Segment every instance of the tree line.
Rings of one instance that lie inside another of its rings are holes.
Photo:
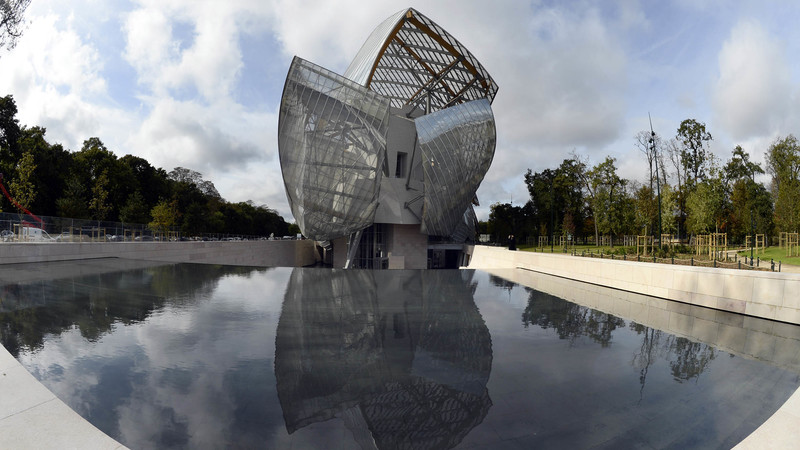
[[[537,236],[573,236],[577,241],[598,240],[599,236],[650,235],[671,234],[684,239],[692,235],[720,232],[727,233],[731,242],[744,242],[745,236],[753,234],[774,235],[778,232],[796,232],[800,226],[800,144],[793,135],[777,138],[766,150],[764,167],[752,161],[748,152],[738,145],[733,148],[728,159],[723,162],[709,149],[712,137],[705,124],[694,119],[687,119],[680,124],[674,137],[666,139],[650,131],[641,131],[635,136],[633,145],[647,162],[641,181],[622,178],[618,173],[617,160],[609,156],[595,165],[573,151],[559,166],[534,172],[529,169],[524,177],[531,198],[523,207],[501,202],[492,205],[488,222],[481,224],[481,232],[492,234],[495,241],[503,242],[506,235],[515,234],[519,242]],[[758,181],[757,175],[769,174],[768,186]]]
[[[200,173],[180,166],[169,172],[153,166],[145,159],[129,154],[118,158],[97,136],[84,140],[81,150],[73,152],[58,144],[50,144],[45,137],[46,129],[38,126],[20,126],[17,116],[17,106],[11,95],[0,98],[0,169],[3,183],[19,205],[38,215],[142,224],[147,224],[156,229],[179,229],[184,235],[191,236],[207,233],[219,233],[268,236],[271,232],[278,236],[289,234],[289,224],[275,211],[263,205],[257,206],[252,201],[233,203],[224,201],[211,181],[203,179]],[[19,212],[16,207],[4,197],[0,201],[2,211]]]

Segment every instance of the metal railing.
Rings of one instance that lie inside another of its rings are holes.
[[[223,233],[202,233],[190,236],[182,235],[177,226],[165,231],[156,231],[144,224],[78,219],[48,216],[34,216],[25,214],[9,213],[2,212],[0,216],[0,242],[48,242],[52,243],[65,242],[126,242],[149,241],[175,241],[198,240],[210,241],[221,240],[254,240],[269,239],[274,237]],[[280,235],[273,239],[282,239]]]

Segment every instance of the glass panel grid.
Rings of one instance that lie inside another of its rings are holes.
[[[305,236],[318,240],[331,240],[364,228],[372,223],[377,204],[378,191],[385,150],[389,108],[388,99],[354,82],[300,58],[295,58],[289,71],[282,100],[279,122],[279,155],[289,203],[298,225]]]
[[[458,225],[463,222],[464,215],[493,159],[496,140],[495,124],[490,104],[485,98],[455,106],[420,117],[415,120],[422,157],[424,187],[425,191],[422,224],[423,233],[439,236],[452,236]]]
[[[418,92],[422,88],[443,69],[452,63],[455,58],[464,57],[434,86],[428,86],[437,92],[431,98],[431,111],[437,111],[455,103],[481,98],[486,98],[493,101],[498,89],[490,75],[475,57],[453,37],[442,28],[425,16],[410,8],[394,14],[378,26],[366,41],[345,73],[345,77],[349,78],[393,99],[392,106],[402,107],[406,102],[424,104],[420,102]],[[428,34],[433,32],[450,47],[448,48]],[[421,29],[419,23],[428,30]],[[375,74],[370,73],[375,66]],[[376,75],[380,82],[375,83]]]

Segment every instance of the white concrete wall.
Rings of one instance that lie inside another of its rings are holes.
[[[800,274],[698,267],[581,257],[559,254],[512,251],[497,247],[475,246],[468,249],[472,255],[469,268],[521,268],[666,299],[679,301],[685,303],[795,324],[800,324]]]
[[[800,374],[800,330],[793,324],[765,321],[760,319],[653,297],[636,293],[616,290],[595,284],[577,282],[561,277],[548,276],[534,271],[513,269],[483,269],[488,273],[580,305],[627,319],[648,327],[666,331],[674,335],[700,342],[736,355],[767,362]]]
[[[390,269],[427,269],[427,261],[428,236],[420,232],[420,224],[414,224],[410,225],[389,225],[392,231],[388,254]]]
[[[154,242],[63,243],[0,243],[0,264],[6,264],[114,257],[129,259],[171,262],[184,262],[275,267],[297,267],[313,265],[318,258],[314,241],[308,240],[280,240],[272,241],[264,241]]]

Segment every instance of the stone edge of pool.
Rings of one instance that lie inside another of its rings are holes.
[[[0,346],[0,396],[3,400],[0,404],[0,448],[10,448],[21,449],[25,448],[48,449],[78,448],[89,449],[124,449],[125,447],[95,427],[60,400],[23,367],[4,347]]]
[[[497,247],[475,246],[469,247],[470,261],[468,268],[481,269],[523,269],[684,303],[800,325],[800,274],[720,269],[591,258],[582,258],[569,255],[512,251]],[[771,417],[734,448],[741,450],[795,448],[800,440],[800,390],[796,390]]]

